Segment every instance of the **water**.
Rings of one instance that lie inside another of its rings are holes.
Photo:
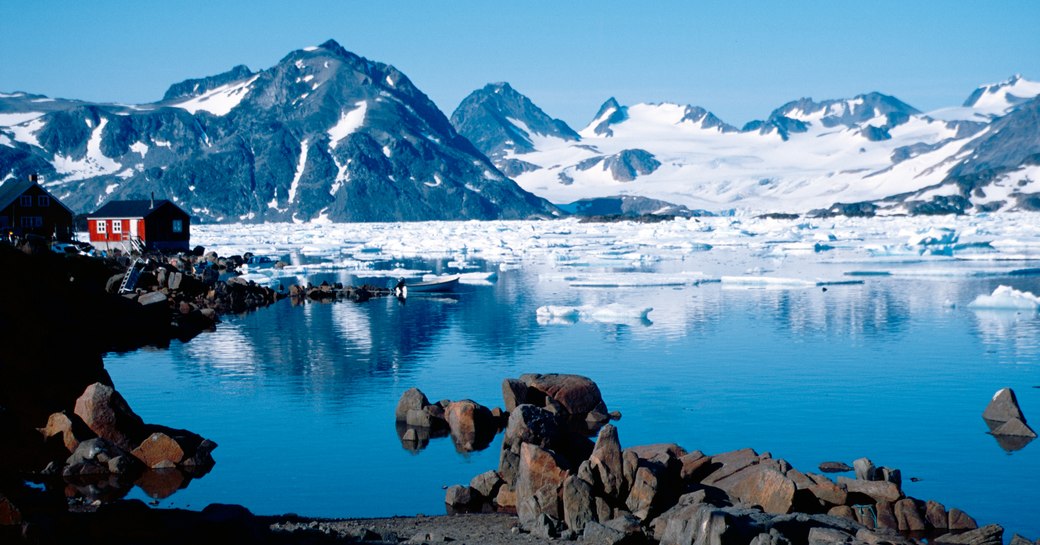
[[[219,443],[214,471],[158,503],[162,506],[200,508],[211,502],[239,503],[260,514],[296,513],[320,517],[355,517],[443,513],[444,488],[496,467],[500,437],[485,451],[460,455],[448,438],[436,439],[418,455],[401,448],[392,415],[401,392],[415,385],[433,400],[469,398],[490,407],[501,406],[501,380],[529,372],[578,373],[598,382],[609,409],[624,413],[618,424],[622,446],[668,441],[712,454],[748,446],[787,460],[802,471],[815,471],[819,462],[869,457],[877,464],[902,469],[905,493],[965,510],[983,524],[995,522],[1033,539],[1040,537],[1040,443],[1008,454],[988,433],[980,414],[996,390],[1013,386],[1026,416],[1040,423],[1040,319],[1035,312],[974,311],[965,304],[1002,283],[1040,294],[1040,277],[863,278],[864,284],[782,290],[726,289],[725,284],[619,289],[578,289],[525,268],[501,272],[490,286],[465,286],[456,296],[292,306],[286,301],[248,315],[227,317],[214,331],[166,349],[107,356],[106,364],[118,389],[146,421],[190,429]],[[535,311],[539,306],[618,303],[654,307],[647,322],[539,325]],[[328,273],[311,280],[364,281],[343,273]]]

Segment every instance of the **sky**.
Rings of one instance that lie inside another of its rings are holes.
[[[1040,81],[1040,3],[1034,0],[948,1],[696,1],[569,0],[565,1],[410,0],[234,1],[0,0],[0,92],[20,91],[99,102],[144,103],[159,100],[171,83],[216,74],[242,63],[257,71],[272,66],[293,50],[335,39],[349,51],[399,68],[449,116],[464,96],[490,82],[506,81],[548,113],[579,129],[588,123],[605,100],[613,96],[621,103],[670,102],[702,106],[734,126],[762,118],[789,100],[845,98],[872,91],[893,95],[923,111],[961,104],[976,87],[1018,74]]]

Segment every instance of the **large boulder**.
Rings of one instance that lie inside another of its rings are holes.
[[[1000,422],[1006,422],[1012,419],[1017,419],[1025,422],[1026,420],[1018,404],[1016,396],[1011,388],[1003,388],[995,393],[983,413],[983,418],[986,420]]]
[[[923,531],[927,529],[927,524],[921,512],[921,508],[915,500],[911,498],[905,498],[895,502],[894,509],[899,531]]]
[[[511,489],[515,490],[516,475],[519,465],[521,448],[522,444],[531,444],[548,449],[560,437],[560,429],[556,416],[545,409],[528,404],[518,405],[510,414],[507,426],[503,435],[498,472]]]
[[[991,524],[986,526],[958,534],[946,534],[935,538],[934,542],[938,545],[1002,545],[1003,528],[996,524]]]
[[[902,498],[902,493],[898,485],[888,481],[869,481],[857,479],[851,479],[842,476],[838,478],[838,484],[844,486],[850,496],[857,494],[867,496],[875,501],[880,501],[895,502]]]
[[[395,409],[395,419],[398,421],[406,421],[409,410],[415,410],[420,411],[430,404],[425,394],[417,388],[410,388],[403,393]]]
[[[100,383],[95,383],[88,386],[76,401],[74,411],[93,432],[128,452],[136,446],[136,439],[143,435],[144,421],[132,411],[123,397],[110,386]]]
[[[597,520],[596,509],[593,497],[593,491],[591,485],[575,476],[571,475],[564,480],[562,490],[563,519],[567,527],[576,532],[582,532],[586,524]]]
[[[112,474],[123,474],[137,469],[139,464],[133,456],[112,442],[100,437],[81,442],[66,461],[62,474],[67,477]]]
[[[495,421],[489,409],[471,400],[452,401],[445,409],[444,414],[457,449],[463,452],[469,452],[486,448],[497,431]]]
[[[505,378],[502,385],[503,398],[506,411],[511,412],[519,405],[526,403],[527,393],[527,384],[517,379]]]
[[[584,376],[565,374],[524,374],[519,379],[528,386],[527,398],[530,403],[531,390],[538,392],[543,396],[554,401],[564,408],[569,414],[576,415],[590,412],[603,402],[600,390],[594,381]]]
[[[625,493],[624,487],[623,460],[621,448],[616,427],[609,424],[600,429],[594,449],[589,459],[590,465],[595,477],[596,483],[600,486],[603,493],[612,498],[622,498]]]
[[[130,453],[143,463],[146,467],[154,469],[167,468],[173,468],[182,462],[185,457],[185,452],[175,439],[161,432],[154,432]]]
[[[794,482],[779,471],[769,466],[760,464],[748,467],[716,482],[715,486],[727,492],[730,497],[738,500],[750,506],[760,506],[766,513],[782,514],[790,512],[796,489]]]
[[[81,441],[97,437],[95,433],[88,427],[78,415],[64,411],[51,414],[45,427],[39,430],[46,441],[55,438],[62,443],[69,453],[75,451]]]
[[[522,443],[520,450],[520,457],[516,480],[517,512],[521,525],[531,525],[542,513],[556,520],[562,520],[561,499],[562,486],[569,473],[564,469],[565,462],[550,451],[539,447],[531,443]]]
[[[992,429],[991,434],[1001,436],[1009,436],[1029,438],[1037,438],[1036,432],[1029,427],[1025,422],[1018,418],[1013,418]]]

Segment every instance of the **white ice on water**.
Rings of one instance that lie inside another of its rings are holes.
[[[1009,286],[1004,285],[1000,285],[989,295],[980,295],[968,305],[973,308],[990,309],[1036,311],[1040,308],[1040,297],[1030,292],[1019,291]]]
[[[568,306],[547,305],[540,307],[535,311],[539,324],[565,324],[583,321],[612,324],[624,324],[636,322],[649,323],[648,314],[653,311],[652,307],[631,306],[618,303],[611,303],[603,305],[585,305],[576,307]]]

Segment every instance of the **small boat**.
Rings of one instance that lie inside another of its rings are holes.
[[[424,282],[414,283],[409,283],[405,285],[408,293],[422,293],[445,292],[450,292],[455,291],[459,284],[460,277],[458,275]]]

